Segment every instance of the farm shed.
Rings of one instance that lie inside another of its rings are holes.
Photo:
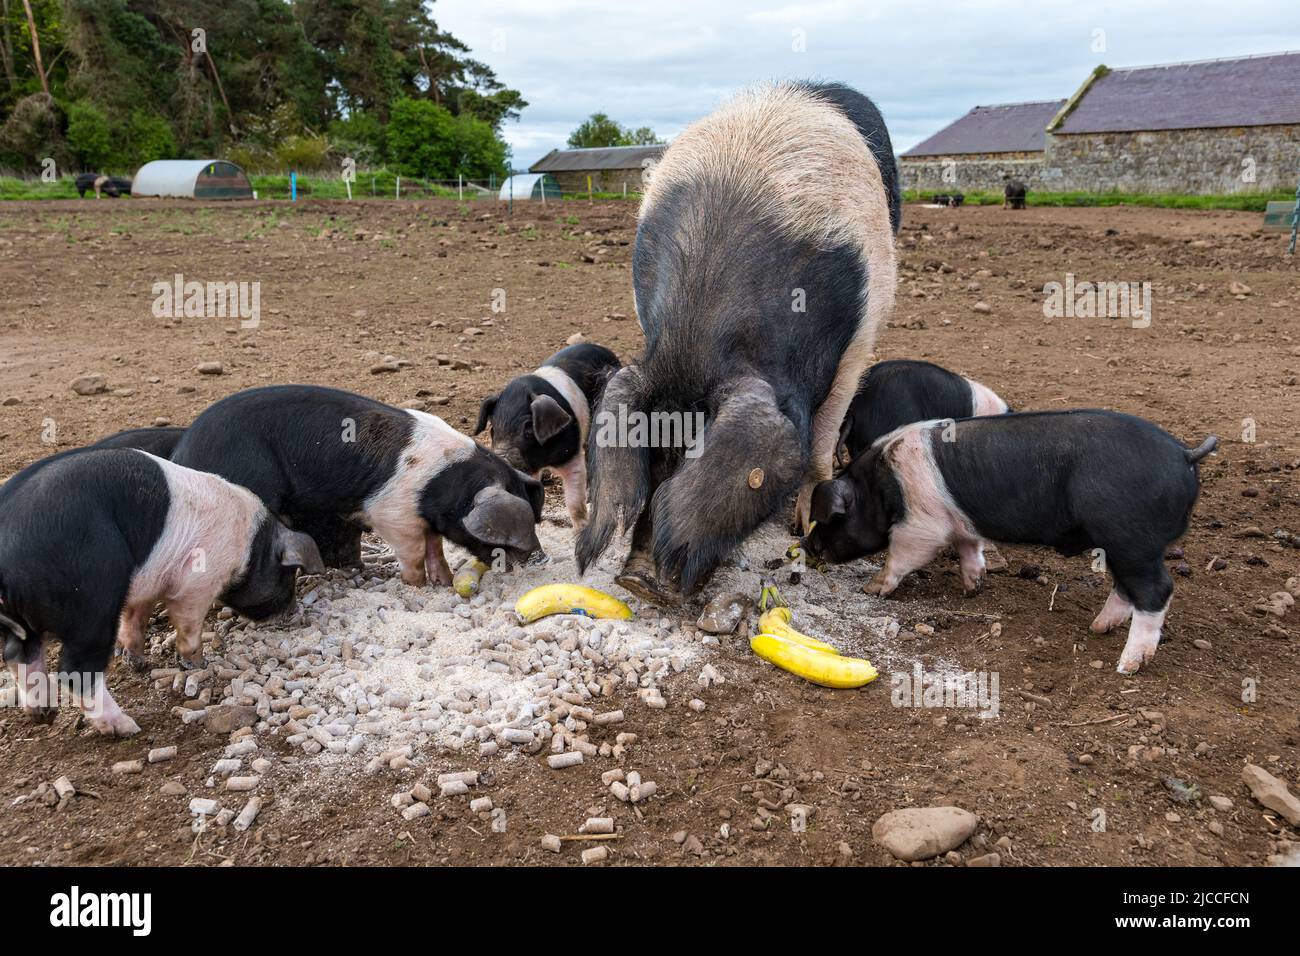
[[[642,192],[643,174],[654,165],[667,147],[663,143],[659,145],[553,150],[530,167],[530,172],[551,174],[566,194],[583,193],[588,192],[588,176],[594,192],[637,193]]]
[[[1134,68],[1094,71],[1048,127],[1045,173],[1065,190],[1193,193],[1228,193],[1295,189],[1300,147],[1300,52]]]
[[[555,199],[562,199],[561,189],[553,178],[544,174],[530,174],[516,174],[506,179],[502,184],[498,198],[503,201],[513,199],[519,201]]]
[[[1068,100],[977,108],[900,156],[904,188],[924,190],[1001,189],[1004,174],[1022,180],[1032,189],[1048,191],[1141,192],[1188,194],[1294,190],[1300,146],[1300,51],[1275,54],[1117,69],[1098,66]]]
[[[132,188],[132,196],[173,197],[204,199],[254,199],[249,180],[241,168],[229,161],[205,159],[201,160],[163,160],[146,163],[136,174]]]
[[[1065,104],[1065,99],[974,107],[970,112],[900,155],[904,188],[946,192],[961,188],[1000,189],[1005,175],[1021,180],[1041,166],[1044,155],[1047,125]]]

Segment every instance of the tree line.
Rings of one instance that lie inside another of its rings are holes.
[[[226,157],[254,171],[338,169],[346,156],[363,167],[383,164],[407,176],[484,178],[507,172],[509,156],[500,129],[527,105],[519,91],[508,88],[456,38],[438,27],[425,0],[0,0],[0,167],[35,172],[52,159],[59,170],[131,170],[152,159]]]

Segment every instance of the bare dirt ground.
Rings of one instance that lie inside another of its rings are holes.
[[[870,836],[874,820],[897,807],[956,804],[980,815],[979,831],[948,863],[996,851],[1003,865],[1261,865],[1297,832],[1252,801],[1239,776],[1247,761],[1300,788],[1298,610],[1282,618],[1255,609],[1300,570],[1300,275],[1278,236],[1256,236],[1257,214],[1129,209],[908,209],[900,242],[903,280],[893,321],[878,337],[878,357],[925,357],[986,382],[1019,409],[1101,406],[1146,416],[1193,445],[1214,432],[1223,446],[1202,468],[1203,495],[1175,566],[1177,588],[1158,657],[1131,680],[1113,671],[1124,635],[1092,636],[1086,631],[1108,588],[1086,559],[1007,545],[1008,568],[964,599],[952,560],[942,559],[907,581],[889,606],[923,666],[941,658],[1000,676],[1000,715],[893,707],[888,674],[857,692],[820,689],[753,658],[742,635],[699,650],[729,678],[705,694],[693,685],[698,663],[666,688],[667,710],[648,710],[632,692],[616,691],[600,708],[623,707],[638,739],[622,762],[658,783],[658,795],[635,807],[612,800],[599,778],[613,759],[553,772],[540,757],[422,757],[407,771],[321,773],[287,745],[261,790],[265,809],[247,833],[224,828],[195,839],[186,807],[191,796],[211,795],[205,784],[228,739],[171,717],[178,696],[115,663],[109,678],[118,699],[144,728],[140,738],[110,742],[76,729],[70,713],[48,726],[0,711],[0,864],[578,864],[578,841],[555,857],[538,848],[542,833],[572,834],[589,814],[611,812],[619,826],[612,863],[881,864],[895,862]],[[102,201],[3,204],[0,214],[0,476],[57,450],[162,419],[183,425],[219,396],[252,385],[306,381],[353,389],[396,404],[418,403],[468,431],[481,397],[581,332],[631,358],[642,345],[629,290],[633,205],[577,202],[521,209],[440,201],[206,205]],[[178,273],[191,280],[261,281],[261,328],[215,318],[155,319],[151,286]],[[1071,273],[1082,280],[1152,282],[1155,302],[1149,329],[1121,320],[1044,317],[1042,287]],[[486,774],[481,790],[508,812],[508,832],[496,834],[459,799],[435,801],[432,815],[408,823],[388,803],[394,792],[465,766]],[[112,764],[175,743],[180,756],[135,775],[113,775]],[[22,797],[66,774],[81,793],[57,807]],[[866,563],[833,570],[830,585],[854,594],[875,567]],[[68,383],[94,371],[107,375],[109,392],[82,398]],[[782,806],[795,801],[816,808],[806,833],[793,833]],[[1180,804],[1164,777],[1199,786],[1203,799]],[[371,374],[376,352],[410,362],[397,373]],[[221,361],[224,375],[199,375],[198,364]],[[494,289],[506,290],[505,312],[490,311]],[[1229,796],[1231,809],[1211,808],[1209,795]],[[701,714],[685,706],[698,693],[708,704]],[[784,588],[796,608],[805,589]],[[873,655],[866,631],[857,650]]]

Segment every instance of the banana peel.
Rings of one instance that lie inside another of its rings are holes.
[[[861,658],[843,657],[834,646],[800,633],[792,625],[792,611],[783,601],[774,581],[767,579],[763,582],[759,605],[760,611],[759,634],[751,639],[751,649],[760,657],[779,667],[822,686],[837,688],[854,688],[863,686],[879,676],[871,662]]]
[[[755,654],[774,665],[821,686],[840,689],[861,687],[877,678],[878,673],[868,660],[826,653],[772,634],[760,634],[750,639],[750,645]]]
[[[515,611],[521,623],[528,624],[547,616],[557,614],[576,614],[594,618],[627,620],[633,618],[633,612],[627,604],[620,600],[596,589],[580,585],[562,584],[550,584],[537,587],[527,592],[516,601]]]
[[[780,606],[771,609],[762,614],[758,623],[759,633],[775,636],[801,645],[815,651],[838,656],[840,652],[834,646],[803,634],[791,627],[792,613],[788,607]]]

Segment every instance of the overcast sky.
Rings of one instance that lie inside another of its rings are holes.
[[[1299,0],[1133,0],[1108,4],[1086,0],[922,0],[811,0],[805,3],[654,0],[602,3],[589,0],[437,0],[431,9],[439,25],[470,46],[474,57],[491,65],[504,83],[522,91],[529,104],[520,121],[504,125],[516,168],[524,168],[552,148],[563,147],[570,131],[591,112],[604,111],[626,126],[651,125],[662,138],[671,137],[737,89],[759,80],[808,77],[843,81],[872,97],[884,114],[897,152],[910,147],[974,106],[1069,97],[1096,64],[1119,67],[1300,49]]]

